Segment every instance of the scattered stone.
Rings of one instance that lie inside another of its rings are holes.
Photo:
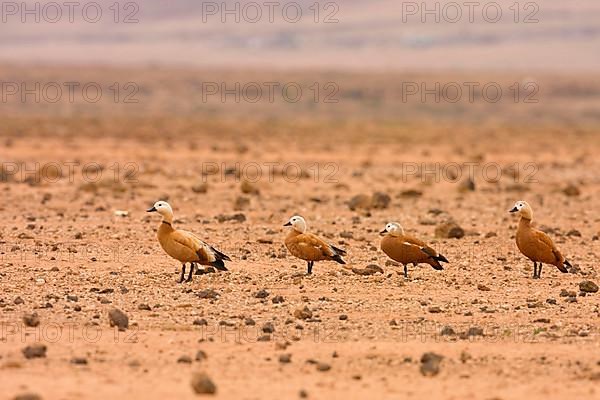
[[[265,333],[273,333],[275,330],[275,328],[272,322],[268,322],[263,325],[262,330]]]
[[[203,194],[207,193],[208,189],[208,183],[201,183],[196,185],[195,185],[191,188],[193,192],[199,194]]]
[[[24,302],[24,300],[19,296],[17,296],[14,300],[14,304],[17,305],[23,304]]]
[[[201,299],[208,299],[217,300],[220,296],[218,292],[213,289],[205,289],[198,292],[198,297]]]
[[[478,287],[477,285],[478,290],[483,291],[488,291],[492,290],[488,287],[482,284],[478,284]]]
[[[108,315],[110,327],[117,327],[121,331],[126,330],[129,326],[129,319],[127,315],[119,309],[114,308],[109,311]]]
[[[255,293],[254,297],[257,298],[262,299],[267,298],[270,294],[266,289],[262,289]]]
[[[456,333],[452,327],[450,326],[444,326],[441,331],[441,335],[444,336],[452,336],[456,335]]]
[[[433,307],[429,307],[428,311],[431,313],[441,313],[442,311],[440,307],[436,306],[431,306]]]
[[[467,336],[484,336],[484,332],[483,328],[477,327],[471,327],[467,332]]]
[[[246,318],[245,321],[245,325],[249,326],[253,326],[257,323],[251,318]]]
[[[316,365],[316,367],[317,371],[324,372],[328,371],[331,369],[331,365],[324,362],[318,362]]]
[[[422,196],[423,194],[423,192],[418,190],[413,189],[409,189],[401,192],[400,195],[401,197],[410,198],[417,198]]]
[[[462,181],[459,185],[459,190],[460,192],[464,192],[475,191],[475,183],[472,178],[473,177],[468,177],[468,178]]]
[[[191,364],[192,362],[192,360],[190,356],[186,355],[182,355],[177,359],[177,363]]]
[[[206,353],[202,350],[198,350],[195,357],[195,360],[199,362],[207,359],[208,358]]]
[[[25,347],[22,351],[23,355],[28,359],[37,358],[42,358],[46,357],[46,354],[47,348],[45,345],[36,343]]]
[[[580,282],[579,287],[580,291],[586,293],[594,293],[598,292],[599,288],[598,285],[593,282],[589,280],[584,281]]]
[[[201,319],[196,319],[193,321],[193,325],[198,326],[207,326],[208,324],[207,320],[203,318]]]
[[[138,309],[144,311],[151,311],[151,307],[148,304],[142,303],[138,305]]]
[[[72,363],[70,364],[81,365],[87,365],[88,363],[87,358],[83,357],[73,357],[70,362]]]
[[[276,304],[283,303],[285,300],[283,296],[279,295],[272,297],[272,303]]]
[[[255,195],[259,195],[260,193],[259,189],[253,184],[246,180],[243,180],[241,184],[241,189],[242,193],[247,194]]]
[[[346,321],[344,320],[348,320],[348,316],[345,314],[343,314],[339,316],[339,320]]]
[[[294,317],[297,319],[306,320],[312,318],[313,314],[311,310],[306,306],[302,309],[298,309],[294,311]]]
[[[242,223],[246,221],[246,216],[242,213],[238,213],[233,215],[228,216],[226,215],[220,214],[215,217],[219,223],[222,223],[230,221],[234,221],[240,223]]]
[[[24,324],[28,327],[35,327],[39,326],[40,322],[39,316],[35,311],[34,313],[26,314],[23,316],[23,320]]]
[[[356,274],[360,275],[365,276],[373,275],[377,273],[384,273],[383,269],[377,265],[373,264],[372,264],[367,266],[367,267],[363,269],[357,268],[352,268],[352,271]]]
[[[354,211],[358,209],[369,209],[371,206],[371,199],[368,195],[362,194],[360,194],[355,196],[349,201],[348,205],[350,210]]]
[[[373,194],[371,201],[371,206],[375,209],[387,209],[391,201],[391,197],[388,194],[380,192],[377,192]]]
[[[550,319],[548,318],[539,318],[532,321],[535,323],[546,323],[546,324],[550,323]]]
[[[290,363],[292,355],[288,353],[286,354],[281,354],[279,357],[279,362],[282,363]]]
[[[579,188],[573,184],[569,184],[568,186],[563,189],[563,193],[568,196],[570,197],[579,196],[581,193]]]
[[[573,229],[566,233],[566,236],[571,237],[580,237],[582,236],[580,232],[578,230],[574,229]]]
[[[459,239],[465,236],[465,230],[459,226],[456,222],[452,221],[446,221],[436,227],[435,232],[435,236],[439,238],[454,238]]]
[[[421,362],[420,371],[422,375],[427,376],[435,376],[439,373],[440,369],[440,363],[444,357],[441,355],[432,352],[428,352],[423,354],[421,358]]]
[[[40,400],[43,398],[37,394],[33,393],[22,393],[24,394],[20,394],[14,397],[14,400]]]
[[[570,291],[565,289],[561,289],[560,296],[561,297],[574,297],[578,294],[574,291]]]
[[[216,386],[207,374],[203,373],[197,373],[192,376],[191,385],[193,389],[196,394],[215,394],[217,390]]]

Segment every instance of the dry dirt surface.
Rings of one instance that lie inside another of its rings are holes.
[[[156,399],[208,397],[235,399],[363,399],[367,398],[524,399],[598,398],[600,394],[600,295],[588,281],[598,284],[600,192],[597,127],[562,124],[539,127],[492,120],[438,125],[422,122],[318,122],[307,123],[237,120],[210,121],[155,119],[21,117],[4,121],[1,144],[2,172],[0,214],[0,397],[9,399],[29,393],[43,399]],[[180,265],[162,252],[155,235],[161,218],[144,211],[161,198],[174,206],[176,227],[192,231],[231,257],[229,272],[197,275],[190,284],[178,284]],[[538,227],[547,231],[574,266],[569,275],[545,265],[541,280],[532,280],[533,265],[518,253],[514,241],[517,220],[507,212],[516,200],[527,200],[533,206]],[[409,278],[379,250],[379,232],[391,219],[402,223],[406,230],[427,240],[451,261],[442,272],[425,265],[409,268]],[[295,213],[305,216],[310,230],[348,251],[347,265],[317,262],[312,276],[306,276],[306,263],[289,256],[282,243],[287,231],[282,225]],[[436,237],[436,230],[449,220],[463,228],[459,238]]]

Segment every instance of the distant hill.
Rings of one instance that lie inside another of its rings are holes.
[[[3,13],[0,28],[0,62],[78,63],[118,65],[135,64],[174,64],[217,67],[367,69],[508,69],[591,70],[600,68],[600,3],[596,0],[575,0],[567,2],[548,0],[533,2],[497,1],[503,17],[492,23],[493,9],[484,14],[482,6],[473,10],[473,22],[469,21],[469,10],[462,6],[460,19],[450,4],[465,4],[461,2],[427,0],[427,10],[435,10],[435,3],[439,4],[439,12],[427,14],[407,7],[411,4],[419,6],[423,1],[371,0],[318,1],[310,0],[283,1],[271,9],[262,2],[222,0],[213,2],[186,0],[130,2],[121,1],[118,11],[114,8],[115,0],[97,0],[103,15],[93,24],[96,9],[90,6],[84,19],[82,5],[74,10],[72,23],[65,8],[60,19],[52,8],[40,9],[40,22],[36,23],[31,15],[22,16],[22,10]],[[28,1],[27,9],[33,9],[35,2]],[[239,12],[225,13],[225,9],[234,11],[237,4]],[[302,15],[297,19],[298,5]]]

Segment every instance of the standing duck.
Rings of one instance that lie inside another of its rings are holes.
[[[426,263],[432,266],[436,270],[444,270],[440,262],[448,262],[447,259],[432,248],[428,246],[421,240],[409,235],[405,234],[403,227],[398,222],[391,222],[386,225],[384,230],[379,233],[384,236],[381,241],[381,250],[392,259],[402,264],[404,268],[404,276],[408,278],[408,264],[415,266],[420,263]]]
[[[533,212],[531,207],[526,201],[517,201],[514,206],[509,212],[512,213],[517,213],[520,217],[519,223],[516,235],[516,243],[521,253],[534,262],[534,270],[533,279],[541,279],[542,263],[554,265],[563,273],[569,273],[565,265],[571,267],[571,265],[562,255],[548,235],[543,232],[533,228],[531,225],[533,216]]]
[[[193,233],[182,230],[177,230],[173,228],[173,211],[170,205],[164,201],[158,201],[146,212],[158,212],[163,218],[158,230],[157,236],[160,244],[164,251],[171,257],[182,263],[182,271],[179,283],[185,282],[191,282],[196,264],[212,266],[218,270],[223,271],[227,271],[223,261],[231,261],[229,257],[203,241]],[[186,280],[185,279],[186,263],[190,263],[190,270]]]
[[[290,226],[293,228],[285,239],[285,245],[292,255],[308,262],[308,274],[312,274],[312,270],[314,262],[327,260],[331,261],[335,261],[341,264],[346,264],[342,257],[347,254],[345,251],[327,243],[320,238],[313,234],[306,232],[307,228],[306,222],[302,216],[294,216],[283,226]]]

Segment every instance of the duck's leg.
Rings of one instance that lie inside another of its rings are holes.
[[[195,267],[195,263],[190,263],[190,270],[187,277],[186,282],[191,282]]]
[[[537,274],[537,264],[538,263],[534,262],[534,268],[533,279],[537,279],[538,275]]]
[[[308,275],[312,274],[312,270],[314,263],[313,261],[308,261]]]
[[[542,264],[540,261],[538,268],[538,279],[541,279],[542,265]]]
[[[408,265],[406,264],[403,265],[404,271],[404,277],[407,278],[408,278]]]
[[[182,265],[182,270],[180,278],[179,283],[183,283],[185,278],[186,265],[184,262]]]

